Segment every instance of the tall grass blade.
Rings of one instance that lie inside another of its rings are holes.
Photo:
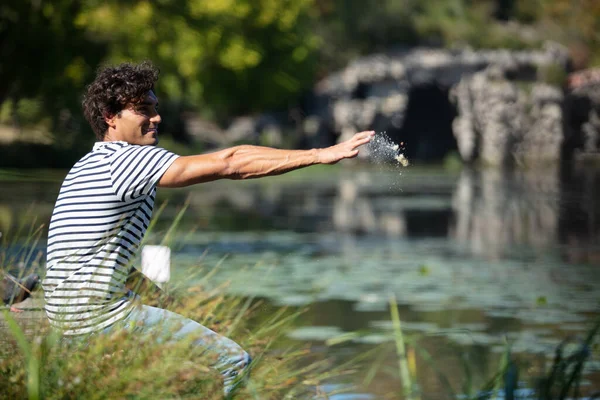
[[[185,212],[189,206],[189,197],[177,214],[173,221],[169,227],[160,244],[163,245],[169,245],[173,235],[174,235],[175,230],[179,224]]]
[[[511,348],[510,341],[509,343],[505,336],[505,351],[504,351],[500,361],[499,370],[495,380],[492,393],[493,393],[493,397],[498,397],[499,393],[502,383],[503,379],[508,371],[510,363],[511,355]]]
[[[365,375],[362,384],[365,386],[369,386],[379,370],[380,370],[382,364],[388,354],[386,347],[382,347],[379,355],[375,359],[371,366]]]
[[[428,364],[435,372],[439,380],[445,388],[451,398],[455,398],[457,397],[454,390],[447,377],[440,370],[437,366],[437,362],[433,358],[430,353],[423,348],[417,344],[413,344],[414,349],[418,353],[422,360]]]
[[[473,381],[472,377],[471,368],[467,359],[464,353],[460,357],[461,362],[465,375],[465,381],[463,385],[463,395],[467,396],[467,398],[471,398],[473,389]]]
[[[229,337],[235,330],[238,326],[241,320],[246,313],[250,307],[254,299],[254,297],[250,297],[248,298],[247,298],[243,305],[238,312],[237,315],[229,327],[225,336]]]
[[[504,375],[504,386],[505,400],[515,400],[516,392],[518,385],[518,368],[516,364],[511,360],[509,360],[507,369]]]
[[[37,352],[34,351],[28,341],[25,334],[14,319],[10,315],[8,311],[4,310],[4,318],[9,328],[11,333],[23,355],[26,361],[27,383],[27,391],[29,400],[40,400],[40,365]]]
[[[404,341],[398,309],[395,296],[392,294],[389,299],[391,315],[397,354],[400,376],[404,395],[408,398],[411,394],[413,386],[408,366],[406,354],[406,349]]]
[[[566,399],[572,386],[575,385],[575,398],[577,398],[579,389],[579,383],[585,363],[590,354],[590,349],[594,338],[600,329],[600,322],[599,320],[590,331],[573,358],[574,363],[573,370],[568,380],[560,393],[560,399]]]

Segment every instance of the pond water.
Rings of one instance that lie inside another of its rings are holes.
[[[564,172],[550,168],[517,172],[400,168],[380,166],[315,167],[279,177],[244,182],[220,181],[185,189],[159,191],[158,203],[168,202],[158,219],[153,241],[159,241],[183,204],[189,204],[171,244],[173,251],[172,285],[193,285],[188,267],[200,264],[209,269],[219,266],[209,283],[215,286],[227,281],[230,293],[268,300],[264,312],[281,305],[307,309],[290,335],[290,341],[309,344],[313,350],[343,361],[372,350],[372,354],[353,377],[331,383],[325,390],[335,390],[346,385],[355,385],[351,395],[332,395],[332,400],[402,398],[389,304],[391,299],[397,303],[412,377],[419,390],[419,399],[439,399],[476,391],[495,375],[508,343],[519,366],[525,395],[533,377],[541,376],[548,368],[558,344],[567,337],[583,337],[600,317],[600,233],[599,170],[582,168]],[[39,180],[40,174],[22,173],[0,183],[0,231],[36,214],[39,221],[48,220],[61,180]],[[600,363],[597,348],[587,366],[584,391],[600,390]],[[338,345],[327,341],[354,332]]]

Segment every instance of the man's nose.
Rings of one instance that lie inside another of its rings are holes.
[[[162,119],[159,113],[157,112],[150,118],[150,122],[157,124],[160,124],[162,121]]]

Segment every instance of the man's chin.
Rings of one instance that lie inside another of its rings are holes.
[[[158,136],[154,137],[148,137],[143,140],[143,143],[144,145],[155,146],[158,144],[159,140]]]

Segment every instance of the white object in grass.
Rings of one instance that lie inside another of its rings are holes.
[[[170,280],[170,263],[171,251],[168,246],[150,245],[145,245],[142,250],[142,258],[141,262],[143,274],[158,285],[166,283]]]

